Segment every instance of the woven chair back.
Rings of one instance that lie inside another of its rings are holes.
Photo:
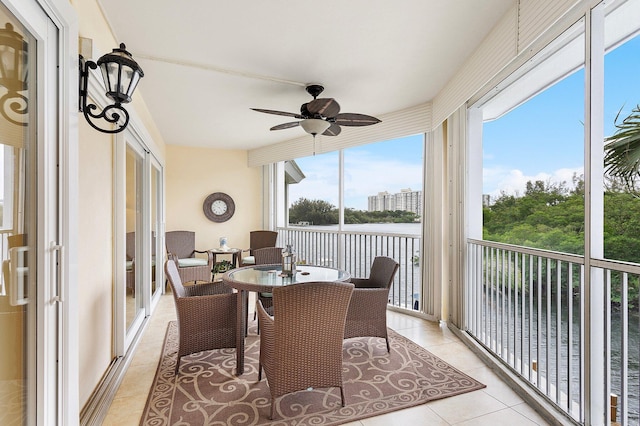
[[[165,233],[165,243],[167,252],[174,254],[179,259],[194,257],[195,243],[195,232],[191,231],[170,231]]]
[[[174,297],[175,298],[185,297],[185,290],[180,277],[176,263],[170,259],[165,262],[165,272],[168,280],[171,286]]]
[[[282,261],[282,254],[283,248],[279,247],[267,247],[265,248],[257,249],[252,252],[254,256],[256,265],[273,264],[280,264]]]
[[[257,249],[268,247],[275,247],[278,235],[277,231],[260,230],[250,231],[250,248],[252,252]]]
[[[274,338],[275,354],[274,358],[277,362],[277,369],[281,374],[281,381],[269,382],[273,394],[278,395],[311,387],[342,386],[342,347],[346,315],[354,286],[350,283],[334,282],[309,282],[274,288],[273,295],[275,325]]]
[[[369,279],[371,287],[384,288],[389,288],[400,265],[394,259],[384,256],[379,256],[374,258],[371,268]]]

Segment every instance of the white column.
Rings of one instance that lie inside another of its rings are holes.
[[[585,29],[586,33],[585,114],[585,287],[585,339],[584,343],[585,387],[585,424],[590,425],[608,424],[608,408],[606,390],[605,358],[604,307],[605,299],[603,269],[591,268],[591,259],[603,259],[603,216],[604,212],[603,191],[603,145],[604,135],[603,126],[604,70],[604,7],[601,3],[587,15]]]

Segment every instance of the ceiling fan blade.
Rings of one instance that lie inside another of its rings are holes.
[[[279,130],[291,128],[299,126],[299,123],[301,122],[287,122],[289,123],[284,123],[279,125],[273,126],[275,127],[270,128],[270,130]]]
[[[342,126],[366,126],[376,124],[382,121],[377,118],[364,114],[350,113],[344,113],[338,114],[335,118],[335,123]]]
[[[340,134],[341,130],[340,126],[335,123],[331,123],[330,127],[324,132],[323,131],[322,135],[329,136],[336,136]]]
[[[265,109],[251,108],[253,110],[259,112],[277,115],[286,116],[292,117],[300,119],[305,118],[299,114],[287,112],[279,111]]]
[[[310,101],[307,105],[307,109],[312,115],[319,114],[325,117],[332,118],[339,114],[340,109],[340,105],[332,98],[323,98]]]

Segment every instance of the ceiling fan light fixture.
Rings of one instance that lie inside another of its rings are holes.
[[[251,108],[253,110],[258,112],[296,118],[303,121],[288,122],[271,127],[270,130],[281,130],[301,126],[308,133],[315,137],[316,135],[321,134],[325,136],[338,136],[341,132],[341,126],[367,126],[379,123],[379,119],[368,115],[356,113],[340,113],[340,106],[336,100],[332,98],[316,98],[325,89],[320,85],[314,84],[306,86],[307,92],[313,96],[313,100],[302,104],[300,108],[300,113],[294,113],[267,109]]]
[[[330,126],[331,124],[327,121],[320,119],[306,119],[300,122],[300,126],[308,133],[315,136],[315,135],[324,133]]]

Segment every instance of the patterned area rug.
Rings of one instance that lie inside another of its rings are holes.
[[[174,373],[178,341],[177,323],[169,322],[161,358],[140,424],[145,426],[176,425],[336,425],[397,410],[480,389],[485,386],[404,337],[390,330],[391,354],[387,353],[384,339],[372,338],[347,339],[344,344],[344,382],[346,406],[341,408],[339,389],[333,388],[301,391],[278,398],[275,421],[268,420],[271,400],[266,380],[257,383],[257,369],[259,353],[259,336],[250,328],[246,343],[245,373],[239,377],[235,376],[235,348],[207,351],[183,357],[178,378]]]

